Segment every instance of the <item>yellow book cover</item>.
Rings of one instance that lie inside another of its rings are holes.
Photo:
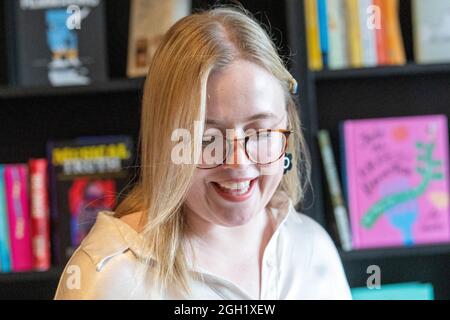
[[[361,39],[360,32],[360,28],[359,5],[358,0],[346,0],[346,15],[347,19],[348,41],[348,49],[351,67],[357,68],[363,66],[363,56]]]
[[[386,17],[385,17],[387,48],[388,63],[394,65],[402,65],[406,63],[405,51],[399,18],[399,0],[385,0],[385,13]]]
[[[317,0],[304,0],[305,10],[305,16],[306,26],[307,42],[308,64],[310,69],[314,71],[323,70],[323,64],[320,45],[319,24],[318,17]]]

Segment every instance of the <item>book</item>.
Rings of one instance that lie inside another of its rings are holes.
[[[31,223],[32,229],[31,234],[32,242],[33,264],[34,269],[40,271],[44,271],[49,269],[51,265],[50,246],[50,221],[48,197],[48,180],[47,159],[29,159],[30,185],[30,204]]]
[[[307,47],[308,65],[310,70],[314,71],[318,71],[323,69],[322,53],[320,45],[319,22],[318,10],[317,5],[317,0],[304,0],[305,16],[305,21],[307,41]]]
[[[347,47],[346,45],[347,41],[346,28],[345,5],[344,0],[327,0],[328,28],[329,51],[328,58],[328,67],[331,69],[343,69],[349,66],[347,55]]]
[[[384,0],[385,2],[384,9],[385,7],[385,29],[387,45],[387,57],[389,65],[402,65],[406,63],[406,57],[405,50],[403,42],[403,38],[400,24],[399,11],[399,0]]]
[[[11,272],[11,256],[10,249],[9,228],[8,215],[6,199],[6,194],[4,174],[4,165],[0,165],[0,272]]]
[[[418,116],[355,120],[345,120],[342,126],[343,130],[345,169],[349,212],[352,231],[353,247],[357,249],[366,248],[419,245],[417,244],[448,243],[450,238],[449,187],[448,162],[448,127],[446,115],[431,115],[429,116]]]
[[[377,57],[376,42],[375,29],[369,24],[370,20],[371,7],[373,4],[373,0],[359,0],[359,13],[360,33],[362,49],[362,65],[365,67],[372,67],[377,65]]]
[[[329,134],[328,130],[320,130],[318,134],[319,143],[323,164],[325,170],[327,182],[331,197],[334,213],[337,229],[341,245],[344,251],[348,251],[352,250],[351,235],[347,210],[344,203],[342,195],[341,188],[336,165],[331,145]]]
[[[69,1],[65,0],[7,0],[8,40],[8,60],[10,84],[20,86],[51,86],[84,85],[107,80],[106,28],[105,21],[105,6],[103,0],[73,0]]]
[[[420,64],[439,63],[446,63],[450,62],[450,0],[430,0],[426,1],[418,0],[412,0],[412,7],[413,35],[415,61]]]
[[[358,68],[363,66],[363,57],[361,37],[360,22],[360,15],[359,4],[358,0],[346,0],[346,6],[347,28],[348,36],[347,40],[348,50],[349,54],[350,66],[354,68]]]
[[[146,76],[152,58],[164,35],[169,28],[181,18],[190,14],[191,10],[191,0],[167,0],[163,1],[157,0],[131,0],[129,34],[127,74],[129,78]]]
[[[134,148],[132,138],[128,136],[100,136],[96,137],[83,137],[65,141],[49,141],[47,147],[50,176],[51,196],[51,210],[53,253],[55,263],[64,263],[72,254],[74,249],[78,247],[95,222],[98,212],[105,210],[113,210],[117,204],[122,192],[129,182],[130,172],[134,157]]]
[[[434,289],[432,283],[427,283],[412,282],[408,283],[389,284],[381,285],[379,289],[370,289],[366,287],[356,288],[351,288],[352,298],[355,300],[434,300]]]
[[[373,4],[375,7],[377,12],[376,13],[378,16],[378,24],[375,30],[376,47],[377,57],[377,66],[389,65],[388,51],[389,50],[386,29],[387,31],[386,16],[387,4],[385,0],[373,0]]]
[[[317,0],[317,5],[319,24],[319,34],[320,44],[322,59],[323,64],[325,68],[328,67],[329,44],[328,28],[327,1],[325,0]]]
[[[31,225],[28,201],[28,169],[26,164],[17,164],[15,165],[5,165],[5,174],[4,172],[8,215],[11,252],[12,272],[21,272],[33,270],[33,265],[31,239]]]

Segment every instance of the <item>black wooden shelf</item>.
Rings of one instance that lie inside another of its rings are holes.
[[[41,272],[37,271],[27,272],[22,272],[0,273],[0,286],[9,283],[16,283],[21,282],[25,283],[30,282],[56,281],[57,282],[62,273],[62,268],[57,267],[53,267],[47,271],[43,271]]]
[[[416,257],[421,257],[442,255],[446,255],[450,256],[450,244],[441,244],[437,245],[424,245],[408,247],[379,248],[373,249],[366,249],[347,251],[340,250],[340,256],[344,262],[354,261],[358,261],[384,259],[393,258]]]
[[[408,76],[427,75],[446,74],[450,74],[450,64],[438,64],[418,65],[413,63],[400,66],[382,66],[366,68],[360,68],[336,70],[329,70],[317,71],[312,73],[313,77],[316,81],[333,80],[357,79],[386,77],[401,77]]]
[[[116,79],[100,83],[95,83],[90,85],[84,86],[47,87],[0,87],[0,99],[23,98],[49,97],[56,96],[80,95],[101,94],[115,92],[139,91],[143,88],[144,78],[137,78],[133,79]]]

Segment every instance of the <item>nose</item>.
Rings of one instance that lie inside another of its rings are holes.
[[[233,140],[230,141],[230,147],[231,149],[229,154],[228,155],[224,164],[224,167],[236,168],[240,167],[247,166],[251,163],[246,154],[245,147],[245,139],[240,139],[236,137],[233,137]]]

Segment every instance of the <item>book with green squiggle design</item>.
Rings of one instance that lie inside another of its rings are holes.
[[[350,215],[354,249],[363,248],[386,247],[450,242],[449,184],[448,125],[446,115],[429,115],[419,116],[344,121],[341,127],[344,142],[343,161],[347,191],[347,200]]]

